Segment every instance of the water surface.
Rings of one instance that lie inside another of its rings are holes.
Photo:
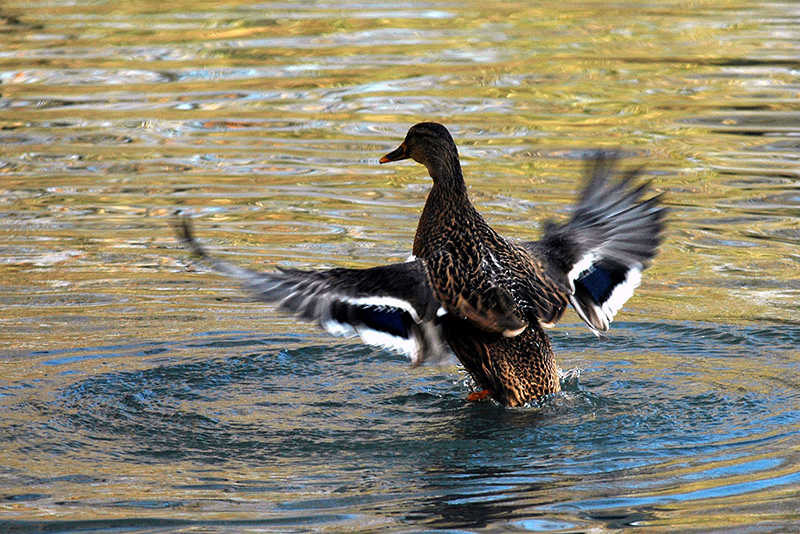
[[[797,110],[800,7],[790,2],[541,3],[347,2],[188,3],[11,2],[0,9],[0,531],[39,532],[791,532],[800,519],[800,389],[799,370],[800,131]],[[402,357],[322,334],[247,298],[231,282],[192,261],[173,238],[168,221],[176,208],[194,217],[202,243],[229,261],[256,267],[364,267],[406,259],[429,183],[421,166],[376,164],[420,119],[444,122],[456,137],[473,200],[495,228],[516,239],[535,239],[545,219],[565,217],[581,185],[582,159],[598,148],[621,149],[624,167],[646,165],[646,176],[672,209],[667,240],[639,290],[613,324],[610,340],[600,343],[571,312],[552,336],[560,366],[583,368],[580,382],[536,410],[467,403],[464,376],[456,365],[410,369]]]

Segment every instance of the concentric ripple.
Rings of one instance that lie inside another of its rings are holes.
[[[793,532],[800,521],[800,385],[798,381],[800,232],[797,103],[798,5],[791,3],[617,3],[343,2],[175,3],[5,2],[0,7],[0,491],[0,532],[628,532]],[[412,368],[400,357],[327,336],[246,298],[232,283],[193,261],[175,241],[170,223],[176,210],[193,217],[201,243],[223,258],[256,268],[364,267],[406,259],[430,183],[419,165],[379,166],[377,158],[396,147],[411,124],[421,120],[442,121],[454,132],[474,203],[500,232],[516,239],[536,239],[545,220],[565,217],[580,188],[583,159],[599,148],[619,149],[623,168],[645,165],[644,174],[671,209],[667,239],[635,296],[616,318],[608,341],[597,341],[572,314],[551,333],[561,367],[581,369],[580,380],[536,408],[510,409],[466,402],[466,378],[457,366]]]

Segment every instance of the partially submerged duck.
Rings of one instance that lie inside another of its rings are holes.
[[[469,396],[473,400],[490,397],[502,405],[519,406],[560,390],[558,372],[550,342],[542,327],[553,327],[570,303],[592,332],[601,337],[607,331],[615,314],[632,295],[660,242],[666,208],[660,207],[658,195],[643,201],[647,185],[632,186],[640,170],[627,171],[616,183],[610,182],[616,158],[601,152],[590,162],[588,182],[570,220],[563,224],[547,223],[541,240],[528,242],[511,242],[494,231],[470,202],[455,143],[445,126],[427,121],[413,126],[400,146],[380,159],[381,164],[409,158],[425,166],[434,182],[420,218],[410,261],[364,269],[335,269],[320,271],[281,269],[270,272],[257,272],[211,257],[194,238],[188,218],[175,225],[182,240],[202,259],[219,271],[238,279],[257,299],[270,302],[337,335],[358,334],[367,343],[394,349],[409,356],[413,364],[441,360],[452,351],[480,388]]]

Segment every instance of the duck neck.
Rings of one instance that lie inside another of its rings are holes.
[[[413,253],[419,257],[424,257],[447,241],[452,240],[452,233],[474,218],[473,212],[477,213],[469,200],[467,187],[464,181],[460,166],[456,158],[454,163],[427,166],[433,181],[433,185],[420,218],[414,242]]]
[[[433,181],[434,185],[434,190],[438,188],[441,194],[445,194],[453,200],[460,198],[467,199],[467,188],[463,176],[458,155],[455,153],[446,155],[432,161],[426,166]]]

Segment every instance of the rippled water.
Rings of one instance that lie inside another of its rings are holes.
[[[800,320],[800,129],[798,125],[800,5],[789,2],[548,3],[342,2],[193,3],[3,2],[0,10],[0,532],[618,532],[794,532],[800,522]],[[171,235],[169,217],[177,207],[193,216],[204,244],[226,259],[250,266],[367,266],[406,259],[429,183],[419,165],[377,166],[377,158],[396,147],[410,125],[425,118],[446,123],[457,139],[474,202],[504,235],[535,239],[544,219],[564,216],[580,185],[581,158],[597,147],[620,148],[627,166],[641,165],[672,208],[668,239],[638,293],[613,325],[610,341],[598,342],[572,313],[552,335],[559,364],[583,369],[580,382],[536,410],[467,403],[464,376],[456,366],[412,368],[399,356],[327,336],[249,300],[231,283],[192,261]]]

